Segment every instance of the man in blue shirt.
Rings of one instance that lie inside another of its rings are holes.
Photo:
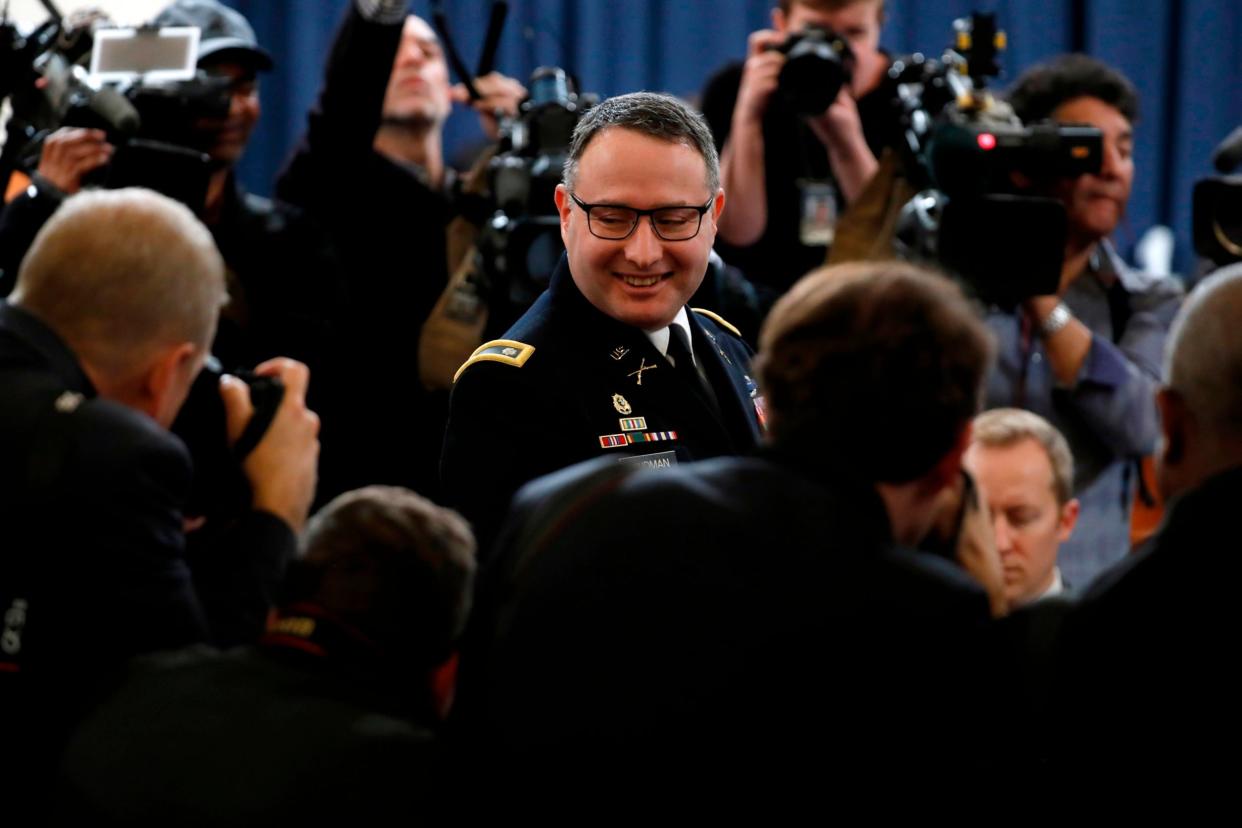
[[[1077,530],[1061,549],[1060,565],[1067,583],[1081,587],[1129,551],[1129,517],[1137,479],[1137,460],[1153,451],[1159,427],[1153,394],[1160,380],[1160,359],[1169,325],[1180,303],[1182,288],[1176,280],[1130,270],[1107,241],[1124,213],[1133,181],[1133,125],[1138,113],[1137,95],[1129,81],[1105,64],[1083,55],[1067,55],[1030,69],[1018,79],[1008,97],[1016,113],[1026,123],[1044,119],[1090,125],[1103,131],[1103,156],[1100,172],[1058,181],[1052,193],[1067,206],[1068,226],[1064,263],[1057,294],[1029,298],[1013,312],[993,311],[987,319],[998,340],[998,361],[987,386],[986,406],[1018,406],[1045,416],[1067,437],[1075,460],[1074,494],[1082,506]]]

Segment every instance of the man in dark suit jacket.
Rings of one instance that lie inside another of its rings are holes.
[[[451,683],[438,682],[466,618],[474,568],[473,540],[463,519],[407,490],[374,486],[342,495],[315,514],[303,539],[304,554],[291,566],[279,606],[258,646],[219,652],[203,646],[134,660],[123,684],[81,725],[65,754],[56,801],[59,820],[66,824],[209,825],[405,824],[430,815],[441,787],[436,736]]]
[[[0,304],[0,452],[7,459],[0,474],[0,611],[5,614],[0,666],[5,732],[17,734],[4,756],[36,775],[58,748],[60,734],[89,703],[95,686],[128,655],[213,639],[231,642],[257,637],[313,494],[318,421],[304,406],[306,367],[283,359],[259,367],[284,383],[284,397],[266,435],[244,459],[243,470],[253,489],[253,507],[223,545],[192,567],[187,563],[181,511],[192,477],[186,447],[167,431],[205,359],[225,294],[223,265],[207,230],[180,204],[142,189],[75,195],[42,228],[20,270],[11,304]],[[232,378],[221,387],[229,434],[236,442],[252,414],[247,386]]]
[[[485,751],[507,785],[528,786],[545,779],[569,780],[587,790],[645,796],[662,787],[683,798],[701,789],[815,781],[813,790],[851,793],[841,780],[959,771],[983,757],[981,742],[988,716],[967,699],[977,699],[975,648],[990,617],[986,594],[959,567],[911,548],[924,539],[962,478],[960,466],[990,349],[987,334],[956,287],[911,266],[887,263],[822,270],[806,278],[777,304],[764,329],[756,368],[769,405],[770,445],[758,458],[719,458],[656,474],[597,461],[538,480],[519,492],[480,602],[494,609],[476,619],[477,636],[463,663],[460,721],[470,757]]]
[[[710,132],[701,117],[673,97],[640,92],[609,99],[586,113],[575,129],[562,184],[555,190],[566,254],[544,294],[502,339],[483,344],[459,372],[453,391],[441,470],[448,496],[472,522],[485,550],[514,490],[535,477],[598,455],[659,467],[707,457],[748,453],[758,444],[763,405],[749,371],[750,350],[728,323],[711,313],[689,311],[685,305],[703,281],[725,196],[719,185],[718,160]]]
[[[1157,394],[1162,433],[1157,460],[1157,482],[1169,505],[1160,529],[1138,552],[1093,583],[1067,621],[1063,632],[1064,656],[1056,698],[1062,701],[1060,716],[1074,736],[1063,754],[1070,763],[1098,775],[1100,767],[1124,776],[1189,773],[1204,781],[1214,772],[1235,780],[1239,764],[1231,748],[1242,731],[1236,704],[1241,691],[1233,658],[1239,627],[1236,605],[1242,558],[1237,552],[1237,511],[1242,499],[1242,416],[1242,266],[1236,265],[1202,282],[1183,305],[1171,328],[1165,356],[1166,383]],[[1110,700],[1107,705],[1079,706],[1082,697]]]
[[[407,13],[408,0],[352,0],[327,56],[322,87],[303,136],[276,184],[277,196],[304,209],[319,222],[349,268],[346,301],[336,311],[345,332],[338,347],[341,364],[349,366],[340,379],[347,400],[375,399],[378,404],[341,406],[341,424],[328,442],[339,442],[336,480],[350,488],[371,483],[401,484],[435,499],[439,490],[438,461],[449,395],[424,389],[418,373],[420,328],[445,288],[450,268],[447,228],[458,210],[454,194],[458,174],[444,162],[443,129],[455,103],[468,100],[464,87],[451,87],[444,49],[428,22]],[[513,114],[525,90],[513,80],[492,72],[474,82],[484,99],[474,102],[485,124],[495,131],[497,110]]]

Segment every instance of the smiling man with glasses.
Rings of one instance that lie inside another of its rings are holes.
[[[759,439],[763,406],[748,366],[752,353],[733,326],[713,314],[685,306],[703,280],[725,200],[713,138],[703,119],[675,98],[648,92],[610,98],[586,114],[577,126],[556,198],[566,252],[545,293],[502,339],[483,344],[457,374],[442,461],[442,474],[448,498],[474,523],[484,551],[515,489],[532,478],[602,454],[659,469],[694,459],[750,452]]]

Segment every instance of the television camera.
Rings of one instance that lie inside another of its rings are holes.
[[[1029,297],[1057,292],[1066,236],[1066,211],[1060,202],[1044,195],[1054,180],[1099,171],[1102,158],[1102,134],[1094,127],[1048,123],[1022,124],[1009,105],[992,97],[986,80],[999,74],[998,56],[1008,42],[992,14],[976,13],[954,21],[955,43],[938,61],[916,54],[895,60],[889,72],[897,90],[895,103],[904,138],[901,154],[905,177],[918,193],[903,208],[897,224],[897,248],[904,257],[934,261],[961,280],[968,291],[985,303],[1008,308]]]
[[[201,212],[212,170],[210,157],[196,143],[195,122],[225,118],[230,110],[230,79],[209,75],[196,67],[199,30],[191,27],[111,28],[98,16],[75,22],[64,18],[51,0],[41,0],[50,18],[24,38],[7,22],[0,33],[0,61],[6,68],[0,97],[9,97],[13,112],[7,127],[8,138],[0,158],[0,184],[6,185],[12,172],[36,169],[44,140],[53,130],[68,126],[102,129],[116,150],[110,163],[89,175],[87,182],[102,187],[142,186],[157,190]]]

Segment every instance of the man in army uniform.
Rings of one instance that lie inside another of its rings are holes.
[[[483,344],[457,373],[441,468],[447,496],[473,523],[485,550],[515,489],[533,478],[599,455],[614,455],[621,461],[662,468],[693,459],[749,452],[759,443],[764,407],[748,368],[752,352],[729,323],[709,312],[688,310],[685,304],[703,280],[725,198],[719,183],[719,162],[711,134],[702,118],[673,97],[637,92],[607,100],[586,114],[575,129],[563,180],[555,192],[566,252],[545,293],[501,339]]]

